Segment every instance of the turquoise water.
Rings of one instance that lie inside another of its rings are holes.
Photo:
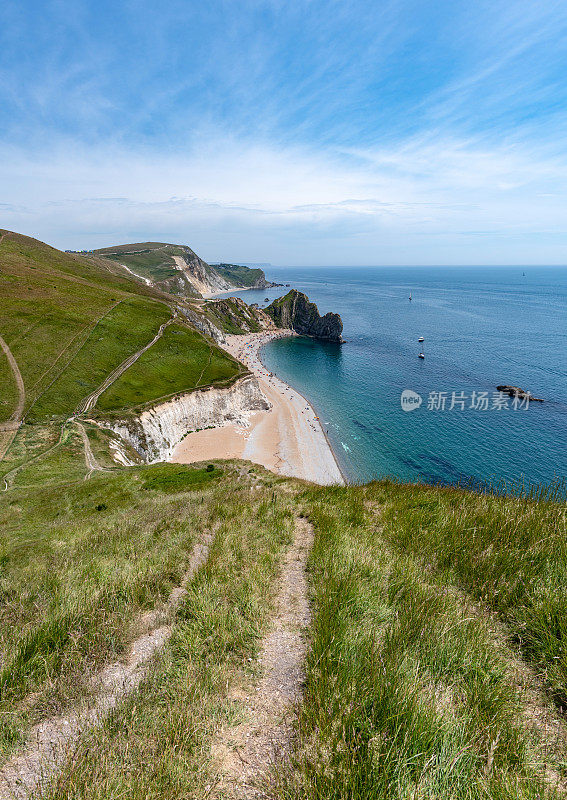
[[[567,270],[558,268],[328,268],[276,268],[267,271],[269,279],[287,283],[306,293],[322,313],[332,310],[342,314],[346,344],[340,346],[302,338],[274,341],[264,348],[263,359],[267,367],[304,394],[319,412],[341,466],[351,480],[363,481],[382,476],[453,483],[469,479],[544,482],[567,476]],[[527,408],[493,408],[496,385],[515,384],[546,400],[543,404],[533,403]],[[409,413],[402,409],[400,398],[406,388],[422,396],[422,404]],[[236,293],[250,303],[280,296],[285,289]],[[488,392],[489,409],[470,408],[473,393]],[[445,409],[429,407],[431,392],[445,393]],[[420,336],[424,336],[425,360],[418,359]],[[451,410],[452,392],[456,402]]]

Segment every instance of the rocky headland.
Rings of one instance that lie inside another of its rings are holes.
[[[312,337],[317,339],[340,343],[344,341],[342,337],[343,325],[340,315],[332,312],[327,313],[321,316],[316,305],[310,301],[306,295],[293,289],[284,296],[274,301],[263,310],[273,321],[277,327],[293,329],[298,334]]]

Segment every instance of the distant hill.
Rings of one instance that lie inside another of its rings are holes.
[[[0,231],[0,385],[0,475],[35,456],[68,435],[65,421],[71,415],[88,411],[91,415],[101,409],[108,413],[130,408],[142,408],[150,402],[200,387],[227,384],[243,373],[243,367],[186,322],[187,302],[164,293],[157,285],[138,280],[107,256],[66,254],[39,241],[8,231]],[[186,249],[180,248],[184,259],[190,260]]]
[[[93,251],[93,255],[117,263],[135,277],[170,294],[188,297],[200,297],[237,288],[265,288],[271,285],[266,281],[264,273],[259,269],[252,270],[245,266],[228,264],[210,265],[203,261],[189,246],[155,242],[143,242],[103,248]]]
[[[236,286],[246,288],[261,289],[283,285],[270,282],[266,280],[263,270],[259,268],[251,268],[247,266],[241,265],[222,263],[216,263],[211,265],[228,281],[232,283]]]

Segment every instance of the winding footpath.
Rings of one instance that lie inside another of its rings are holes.
[[[0,438],[0,460],[2,459],[10,444],[20,424],[24,409],[26,396],[23,379],[17,363],[9,347],[3,338],[0,335],[0,346],[6,356],[14,377],[18,391],[18,402],[12,414],[8,420],[0,425],[0,434],[8,434]]]
[[[84,479],[85,480],[89,479],[94,471],[108,471],[99,464],[92,450],[88,436],[83,424],[75,418],[74,423],[78,427],[83,443],[85,458],[85,463],[88,471]]]
[[[75,411],[75,415],[79,415],[87,412],[93,408],[102,393],[107,389],[131,366],[138,360],[140,356],[156,343],[161,337],[164,331],[175,319],[172,317],[160,326],[158,332],[151,341],[138,351],[130,356],[111,373],[107,377],[103,383],[93,392],[81,401]]]
[[[138,687],[147,674],[152,657],[160,651],[171,636],[174,615],[187,591],[186,586],[207,560],[214,532],[205,535],[201,541],[194,547],[188,567],[181,584],[172,591],[164,609],[156,609],[139,616],[138,626],[146,632],[131,643],[126,660],[109,664],[91,679],[90,686],[94,693],[89,704],[72,709],[66,714],[48,719],[38,724],[31,730],[26,747],[10,759],[0,770],[0,800],[27,800],[41,792],[61,769],[70,756],[82,733],[95,725],[99,725],[110,712]]]
[[[306,567],[314,536],[312,526],[305,518],[298,518],[296,522],[294,540],[283,561],[274,614],[268,632],[262,640],[258,662],[260,677],[255,685],[241,685],[231,690],[229,697],[244,712],[245,720],[235,728],[228,726],[222,728],[213,744],[212,755],[220,774],[213,797],[234,800],[257,800],[270,796],[265,792],[270,779],[270,769],[286,758],[291,746],[296,708],[301,699],[305,675],[304,663],[308,645],[306,634],[311,622]]]

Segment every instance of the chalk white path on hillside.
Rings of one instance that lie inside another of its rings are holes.
[[[148,286],[152,286],[155,284],[151,280],[140,275],[132,270],[124,264],[119,263],[119,265],[132,275],[141,280]]]
[[[186,593],[186,586],[207,559],[214,532],[205,535],[193,550],[187,571],[180,585],[172,590],[165,608],[147,612],[138,618],[138,628],[147,631],[132,643],[126,659],[108,665],[92,678],[90,683],[95,693],[89,706],[83,706],[70,710],[67,714],[47,719],[35,726],[30,733],[27,746],[11,758],[0,770],[0,800],[28,800],[44,788],[63,766],[83,732],[98,724],[122,701],[137,688],[147,674],[150,660],[164,645],[173,633],[170,621]]]
[[[14,377],[18,391],[18,401],[14,410],[9,419],[5,422],[0,424],[0,433],[5,435],[0,440],[0,460],[2,459],[12,440],[20,424],[24,409],[26,397],[24,383],[17,362],[5,340],[0,335],[0,346],[6,356]]]
[[[76,415],[85,413],[92,409],[98,400],[101,394],[107,389],[131,366],[137,361],[139,357],[158,341],[161,337],[165,328],[173,322],[173,318],[171,318],[161,325],[158,332],[151,341],[138,351],[130,356],[111,373],[107,377],[102,384],[79,404],[75,412]]]
[[[267,633],[262,640],[258,657],[259,679],[251,685],[244,683],[231,689],[229,698],[245,718],[238,726],[226,725],[219,732],[212,745],[213,762],[219,771],[219,781],[212,796],[216,800],[254,800],[268,797],[265,791],[271,767],[284,759],[289,752],[293,734],[292,724],[305,680],[306,633],[311,622],[306,567],[314,536],[311,524],[304,517],[296,520],[293,543],[284,557],[273,616]]]
[[[0,430],[12,430],[19,425],[23,413],[25,402],[25,389],[23,379],[17,363],[9,347],[3,338],[0,335],[0,346],[5,354],[13,374],[18,390],[18,401],[16,407],[9,419],[4,423],[0,423]]]
[[[75,419],[73,423],[78,427],[83,443],[85,458],[85,463],[88,470],[84,480],[89,479],[94,471],[107,471],[98,462],[92,450],[88,436],[88,435],[83,425],[79,420]]]
[[[259,359],[259,349],[271,339],[292,336],[295,332],[270,329],[257,333],[227,336],[223,348],[247,366],[258,379],[261,390],[271,404],[270,410],[252,413],[247,429],[231,424],[217,428],[188,434],[175,448],[171,460],[177,463],[188,463],[217,458],[244,458],[264,466],[277,474],[305,479],[323,485],[344,484],[343,476],[315,411],[303,396],[268,371]]]

